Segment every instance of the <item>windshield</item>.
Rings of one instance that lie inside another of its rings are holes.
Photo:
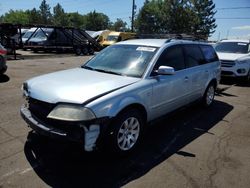
[[[106,72],[111,74],[115,74],[136,77],[142,77],[143,74],[147,67],[147,66],[154,55],[156,53],[157,49],[156,47],[150,47],[134,45],[113,45],[103,50],[90,60],[84,65],[82,67],[84,68],[102,72]]]
[[[220,42],[222,43],[218,43],[215,47],[215,49],[217,52],[234,53],[241,53],[243,54],[248,53],[249,45],[248,43],[240,42]]]
[[[23,36],[23,38],[29,38],[32,34],[34,31],[27,31]]]
[[[109,41],[117,41],[118,40],[118,36],[110,35],[109,35],[106,40]]]
[[[45,28],[42,28],[36,31],[36,33],[31,37],[34,38],[45,39],[51,34],[53,30],[48,28],[49,29]]]

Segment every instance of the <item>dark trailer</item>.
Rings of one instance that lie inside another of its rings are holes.
[[[101,50],[101,47],[98,42],[89,35],[85,30],[74,28],[68,27],[63,28],[65,27],[44,26],[36,26],[37,28],[28,39],[24,44],[24,48],[33,50],[34,52],[41,51],[51,52],[54,51],[58,52],[73,51],[78,55],[82,54],[85,55],[89,54],[93,54],[95,50],[97,51]]]

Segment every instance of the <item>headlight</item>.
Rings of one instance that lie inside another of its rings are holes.
[[[71,121],[84,121],[91,120],[96,118],[95,114],[89,109],[84,107],[71,105],[61,104],[59,104],[53,109],[47,117],[53,119]]]
[[[245,63],[249,63],[250,61],[249,59],[244,59],[240,60],[236,60],[236,63],[242,64]]]

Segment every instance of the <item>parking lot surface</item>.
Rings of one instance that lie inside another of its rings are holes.
[[[39,137],[29,129],[19,114],[19,108],[23,101],[22,97],[21,86],[24,81],[32,77],[47,73],[79,66],[90,57],[78,56],[60,58],[7,61],[8,67],[6,75],[0,77],[0,187],[110,187],[198,187],[249,187],[250,183],[249,173],[250,168],[250,86],[244,83],[227,79],[219,87],[215,102],[211,108],[204,109],[197,105],[190,106],[162,119],[148,128],[143,141],[137,151],[126,157],[116,157],[102,151],[91,153],[84,153],[80,145],[61,142]]]

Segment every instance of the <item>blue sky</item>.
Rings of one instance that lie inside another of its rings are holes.
[[[220,9],[223,8],[250,7],[250,0],[213,0],[216,5],[217,12],[215,16],[217,18],[216,22],[218,27],[216,28],[216,32],[212,35],[211,39],[215,40],[225,38],[227,37],[232,38],[242,37],[250,39],[250,8],[230,9]],[[110,20],[115,22],[116,18],[121,18],[125,21],[130,25],[130,21],[132,4],[132,0],[47,0],[47,3],[53,8],[58,2],[62,5],[66,12],[75,12],[77,11],[82,14],[85,14],[91,11],[95,10],[98,12],[102,12],[109,16]],[[22,10],[30,9],[34,7],[38,8],[42,0],[11,0],[5,1],[1,0],[0,5],[0,15],[5,13],[9,11],[9,9],[24,9]],[[142,6],[145,0],[135,0],[137,7],[137,13]],[[232,18],[249,18],[247,19],[231,19]],[[229,19],[223,19],[228,17]]]

